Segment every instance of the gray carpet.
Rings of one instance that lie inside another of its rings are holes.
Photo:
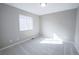
[[[33,39],[20,44],[12,47],[10,47],[2,51],[0,51],[0,54],[3,55],[78,55],[78,54],[74,46],[72,45],[74,44],[68,43],[70,42],[66,43],[59,44],[47,42],[46,43],[44,42],[46,38],[40,37]]]

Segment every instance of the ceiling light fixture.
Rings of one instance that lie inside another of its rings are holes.
[[[47,3],[40,3],[41,7],[46,7]]]

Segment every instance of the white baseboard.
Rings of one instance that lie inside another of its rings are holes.
[[[29,37],[22,40],[20,40],[16,42],[4,47],[0,49],[0,51],[2,51],[10,47],[20,44],[24,42],[32,39],[33,38],[39,37],[39,34],[35,34],[37,35],[33,35]]]
[[[74,48],[75,46],[76,50],[78,53],[79,55],[79,51],[76,45],[74,43]]]

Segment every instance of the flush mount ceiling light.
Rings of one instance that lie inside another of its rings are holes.
[[[40,3],[41,7],[46,7],[47,3]]]

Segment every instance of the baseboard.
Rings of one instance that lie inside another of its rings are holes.
[[[78,54],[79,54],[78,48],[77,48],[75,44],[74,45],[74,46]]]
[[[32,39],[33,38],[39,37],[39,34],[35,34],[37,35],[33,35],[29,37],[24,39],[11,44],[0,49],[0,51],[2,51],[10,47],[20,44],[24,42]]]

